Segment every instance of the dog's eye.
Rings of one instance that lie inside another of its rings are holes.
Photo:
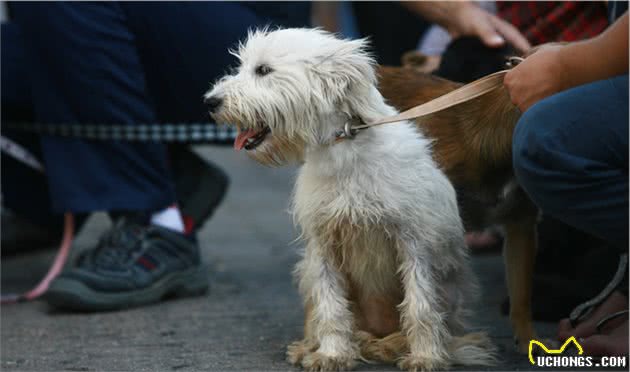
[[[260,76],[264,76],[272,72],[273,71],[272,68],[267,65],[263,64],[259,65],[258,65],[255,70],[255,73]]]

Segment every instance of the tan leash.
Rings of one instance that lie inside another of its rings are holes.
[[[360,131],[371,127],[389,123],[411,120],[441,111],[479,97],[496,89],[503,86],[503,81],[505,74],[510,70],[502,70],[486,76],[474,81],[448,93],[398,114],[367,123],[360,122],[358,125],[353,125],[358,119],[352,120],[345,123],[344,128],[336,133],[336,140],[351,139]],[[524,60],[519,57],[510,57],[506,64],[508,68],[513,67]]]

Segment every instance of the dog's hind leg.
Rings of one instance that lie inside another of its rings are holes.
[[[369,361],[378,361],[386,363],[396,363],[401,358],[409,353],[409,347],[406,336],[400,332],[395,332],[383,338],[378,338],[368,332],[362,331],[358,331],[356,337],[358,338],[361,352],[361,357]]]
[[[330,371],[347,370],[354,367],[359,357],[359,346],[353,337],[354,319],[347,296],[345,279],[328,257],[324,254],[323,249],[312,240],[310,240],[306,249],[306,254],[297,271],[300,276],[300,289],[307,303],[311,303],[312,307],[309,311],[306,328],[307,332],[304,347],[310,347],[313,339],[318,346],[315,351],[302,356],[301,363],[302,367],[310,371]]]
[[[530,340],[536,337],[532,322],[531,308],[532,282],[533,270],[536,252],[536,217],[532,216],[528,218],[505,223],[505,242],[504,253],[506,273],[510,305],[510,319],[517,348],[521,353],[527,353]]]
[[[440,310],[439,301],[435,285],[438,280],[432,272],[429,257],[423,257],[432,249],[425,245],[430,243],[411,239],[402,239],[398,241],[399,258],[401,262],[400,273],[404,291],[404,299],[400,305],[402,332],[407,335],[409,347],[409,353],[400,360],[398,364],[401,369],[413,371],[427,371],[446,368],[449,364],[449,358],[446,345],[450,342],[450,333]]]

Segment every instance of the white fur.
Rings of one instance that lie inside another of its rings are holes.
[[[350,368],[359,356],[359,348],[352,336],[356,330],[348,296],[348,283],[353,282],[365,296],[387,294],[400,289],[405,296],[399,306],[402,330],[408,338],[410,353],[403,364],[406,368],[430,369],[443,367],[458,359],[448,352],[454,336],[462,334],[467,303],[475,291],[475,279],[469,268],[454,189],[432,159],[430,143],[409,121],[375,127],[357,134],[356,138],[335,143],[334,135],[349,119],[358,117],[366,121],[396,114],[396,110],[387,104],[377,89],[374,62],[367,52],[365,40],[342,40],[320,30],[306,29],[284,29],[271,32],[264,30],[251,33],[246,43],[234,53],[242,62],[236,73],[220,80],[206,96],[223,98],[224,103],[214,117],[246,129],[268,125],[272,132],[262,145],[249,154],[264,162],[279,155],[283,159],[297,158],[304,163],[299,172],[293,197],[293,214],[306,242],[305,255],[296,270],[305,303],[313,304],[310,325],[312,332],[305,341],[319,345],[316,355],[331,363],[322,365],[332,368]],[[254,73],[262,63],[274,70],[264,77]],[[317,369],[310,354],[302,363],[305,368]],[[341,265],[333,260],[336,256],[345,257]],[[295,151],[294,155],[277,153]],[[467,363],[476,359],[468,356]]]

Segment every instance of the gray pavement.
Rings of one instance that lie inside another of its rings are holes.
[[[232,185],[225,201],[212,219],[201,231],[200,240],[205,261],[210,264],[211,291],[205,296],[171,301],[151,306],[124,311],[95,314],[70,314],[53,311],[39,301],[1,307],[1,370],[7,371],[195,371],[242,370],[295,370],[284,361],[285,345],[301,337],[302,313],[299,297],[292,282],[291,271],[297,259],[294,228],[287,212],[289,197],[295,173],[295,168],[265,168],[229,148],[199,147],[199,153],[223,166],[231,177]],[[499,314],[499,307],[506,294],[501,257],[497,256],[474,257],[474,265],[483,285],[484,293],[475,318],[475,326],[486,329],[500,349],[502,361],[494,370],[532,370],[527,358],[513,351],[511,333],[507,318]],[[2,292],[26,289],[44,275],[52,259],[54,249],[2,260]],[[110,222],[101,214],[95,214],[75,241],[74,253],[90,246]],[[538,332],[545,336],[553,335],[555,324],[537,324]],[[357,370],[397,370],[391,366],[361,364]]]

